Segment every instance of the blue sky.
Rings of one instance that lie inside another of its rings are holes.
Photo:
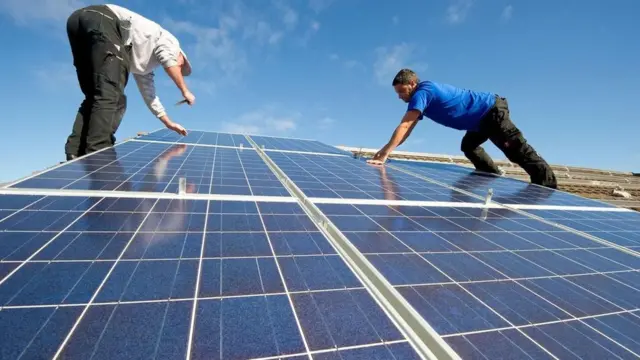
[[[187,80],[197,99],[194,107],[173,105],[181,96],[161,69],[157,72],[158,92],[171,117],[189,129],[217,131],[245,131],[263,134],[317,139],[335,145],[379,147],[385,144],[406,109],[404,103],[397,99],[389,82],[401,67],[412,67],[423,78],[478,90],[496,92],[508,98],[512,117],[531,143],[549,162],[628,171],[640,171],[640,73],[639,2],[631,0],[603,1],[446,0],[401,2],[362,0],[132,0],[115,1],[163,25],[179,38],[194,66],[194,75]],[[5,135],[0,145],[4,157],[0,165],[0,182],[14,179],[64,160],[64,145],[82,96],[77,84],[65,31],[66,16],[85,3],[81,0],[3,0],[0,4],[0,33],[4,33],[0,93]],[[424,120],[401,150],[461,155],[459,146],[463,133]],[[128,109],[117,137],[121,139],[163,126],[147,110],[131,78]],[[484,146],[496,159],[505,157],[489,142]]]

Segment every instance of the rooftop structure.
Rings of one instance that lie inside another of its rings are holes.
[[[601,200],[608,203],[635,210],[640,211],[640,173],[616,171],[552,164],[551,166],[558,177],[559,189],[565,191],[589,198]],[[449,163],[471,168],[472,164],[463,156],[454,156],[450,155],[400,151],[394,151],[389,158],[440,163]],[[523,169],[505,159],[495,161],[506,173],[509,177],[529,182],[529,177]],[[371,157],[378,149],[344,146],[337,147],[363,157]]]
[[[581,359],[637,358],[640,353],[640,276],[640,213],[611,203],[532,185],[518,179],[476,174],[459,164],[395,159],[384,167],[370,166],[352,152],[315,141],[251,135],[191,131],[185,138],[162,129],[8,183],[0,189],[0,325],[2,358],[105,359],[268,359],[272,360],[333,359]]]

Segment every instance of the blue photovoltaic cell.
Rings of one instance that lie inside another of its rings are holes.
[[[307,152],[331,154],[336,154],[351,155],[351,152],[345,151],[335,147],[321,143],[321,142],[313,140],[305,140],[286,138],[250,135],[251,138],[257,145],[266,150],[280,150],[302,152]]]
[[[185,358],[189,349],[191,359],[291,359],[349,360],[364,359],[419,359],[415,351],[333,247],[297,203],[66,196],[0,195],[0,330],[3,334],[0,358],[52,358],[60,348],[60,358]],[[350,241],[463,359],[578,359],[639,358],[640,349],[640,256],[508,210],[477,208],[322,204],[315,202]],[[184,137],[163,129],[105,150],[49,170],[11,186],[27,191],[31,188],[177,193],[179,178],[186,177],[188,193],[291,196],[243,135],[195,131]],[[308,197],[323,198],[478,202],[482,201],[389,167],[374,167],[352,157],[311,154],[351,154],[317,141],[251,136]],[[610,205],[514,180],[470,174],[471,170],[455,165],[394,161],[390,164],[482,196],[493,187],[493,200],[504,203],[612,207]],[[526,210],[530,213],[636,251],[640,251],[640,216],[636,212]]]
[[[580,206],[613,207],[613,205],[564,192],[530,184],[531,183],[506,177],[474,174],[472,169],[449,164],[419,162],[411,162],[399,160],[392,160],[390,164],[448,185],[485,197],[489,188],[494,189],[493,201],[506,204],[522,204]]]
[[[304,358],[309,352],[316,353],[318,359],[398,358],[419,359],[407,341],[324,237],[296,203],[118,198],[0,196],[0,209],[11,214],[0,222],[0,330],[3,334],[2,358],[30,357],[51,358],[69,337],[60,352],[60,358],[184,358],[187,352],[194,302],[197,306],[190,354],[192,359],[247,359],[286,356],[292,359]]]
[[[640,213],[634,211],[624,212],[588,211],[568,211],[546,210],[527,210],[528,213],[559,224],[571,227],[576,230],[581,231],[611,242],[637,251],[640,250]]]
[[[593,328],[587,319],[616,314],[633,314],[640,306],[640,258],[581,236],[506,210],[398,206],[316,204],[328,217],[442,337],[466,358],[550,358],[546,350],[561,358],[568,357],[566,350],[578,345],[580,357],[590,353],[600,359],[613,357],[632,358],[633,354]],[[622,327],[613,326],[609,333],[623,332]],[[637,333],[630,338],[640,341]]]
[[[164,142],[190,144],[209,145],[223,146],[238,147],[242,146],[246,148],[251,148],[251,146],[247,139],[242,135],[236,134],[196,131],[189,131],[187,136],[180,135],[169,129],[163,129],[152,133],[138,137],[139,140],[160,141]]]
[[[270,152],[268,155],[305,194],[310,197],[368,199],[405,200],[466,202],[480,202],[478,200],[441,186],[433,184],[411,175],[392,169],[370,165],[362,161],[347,157],[286,153],[278,153]]]
[[[11,187],[18,188],[33,188],[161,192],[178,193],[179,178],[185,177],[187,181],[186,189],[187,193],[280,196],[291,196],[260,157],[255,150],[195,146],[180,144],[165,144],[131,141],[96,153],[22,181]]]

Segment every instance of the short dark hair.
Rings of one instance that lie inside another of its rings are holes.
[[[400,84],[401,85],[408,85],[411,81],[415,81],[416,83],[420,82],[418,75],[413,71],[412,70],[407,68],[403,68],[396,74],[393,80],[392,85],[393,86]]]

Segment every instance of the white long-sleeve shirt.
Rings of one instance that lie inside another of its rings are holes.
[[[169,32],[158,24],[130,10],[117,5],[105,4],[109,9],[113,11],[120,20],[124,45],[132,45],[130,71],[147,106],[156,117],[160,117],[166,114],[164,107],[156,94],[154,78],[154,70],[159,64],[166,68],[177,65],[179,55],[182,51],[186,62],[186,56],[180,47],[179,41]],[[185,71],[190,72],[190,64]],[[189,74],[183,70],[183,75]]]

